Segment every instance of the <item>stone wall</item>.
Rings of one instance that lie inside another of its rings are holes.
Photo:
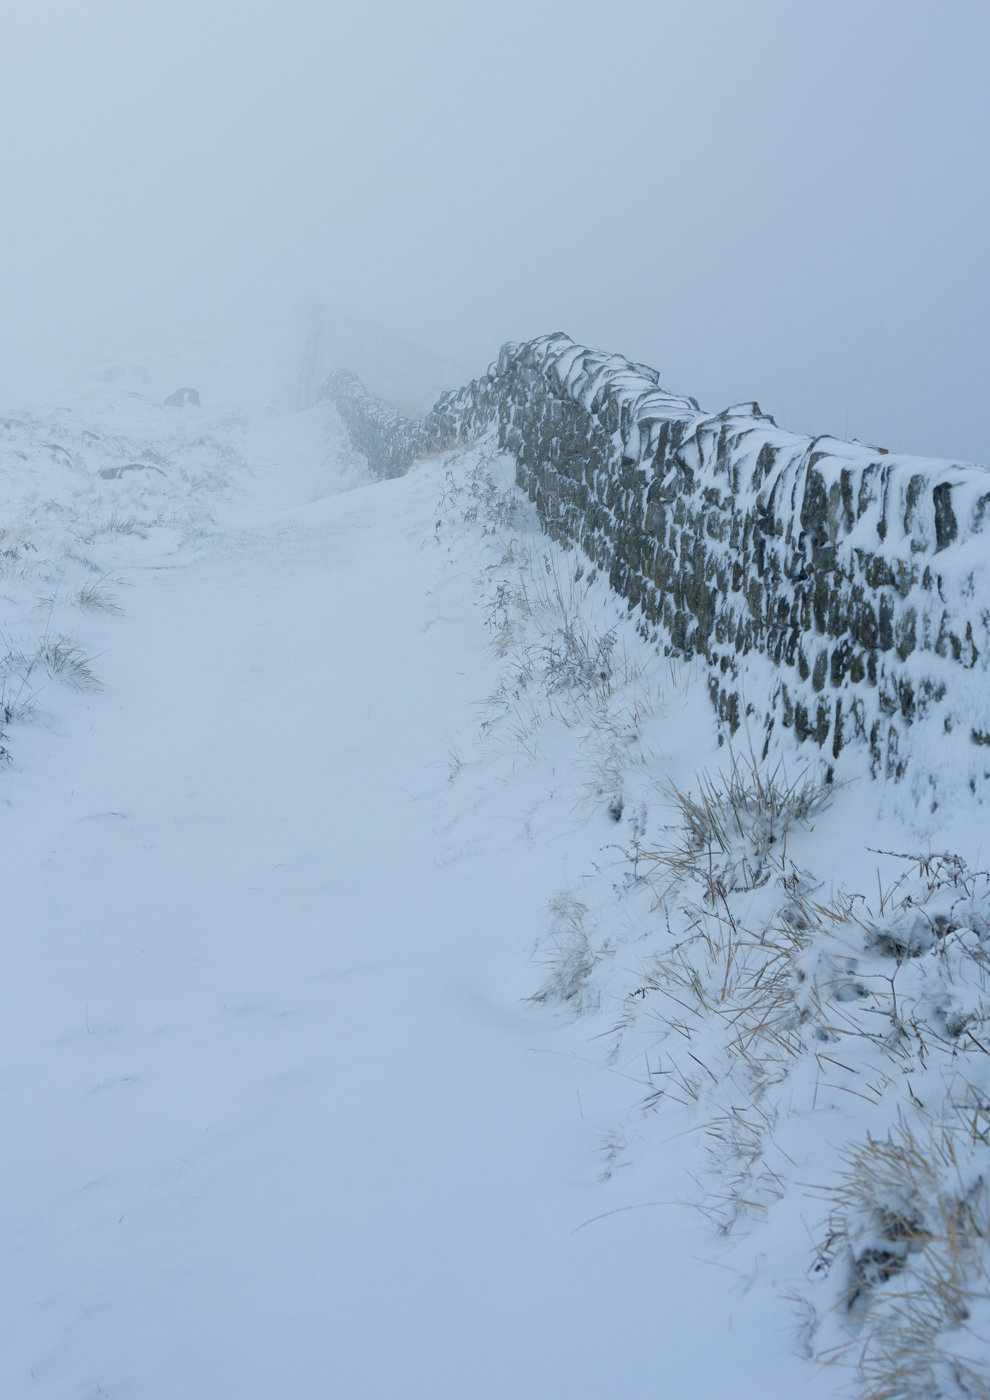
[[[418,456],[491,434],[516,459],[518,483],[535,503],[544,529],[552,538],[578,546],[629,605],[643,634],[672,656],[697,657],[707,669],[712,700],[724,724],[766,757],[784,730],[836,763],[844,754],[895,780],[906,773],[917,733],[952,735],[955,767],[963,735],[969,788],[990,791],[990,721],[985,670],[990,653],[990,584],[985,523],[990,515],[990,475],[985,468],[888,454],[884,449],[784,432],[754,404],[736,405],[714,416],[659,388],[655,371],[578,345],[559,334],[504,348],[488,375],[441,399],[418,423],[401,417],[367,395],[353,374],[332,374],[323,391],[341,413],[355,447],[382,478],[401,475]],[[922,780],[935,807],[949,750],[930,746]]]

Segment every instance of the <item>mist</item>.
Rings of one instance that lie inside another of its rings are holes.
[[[982,404],[987,373],[987,6],[980,2],[713,0],[477,6],[450,3],[334,5],[307,0],[177,0],[168,6],[38,1],[5,13],[0,249],[5,359],[27,346],[117,328],[164,326],[184,317],[243,317],[317,297],[462,365],[465,377],[484,371],[502,343],[556,330],[656,367],[665,385],[715,410],[752,398],[791,430],[854,437],[895,450],[990,463],[990,434]]]

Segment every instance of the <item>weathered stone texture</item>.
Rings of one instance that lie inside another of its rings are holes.
[[[952,706],[953,675],[985,665],[990,653],[990,601],[973,580],[987,553],[981,527],[990,509],[990,476],[984,468],[898,456],[826,436],[810,439],[783,432],[754,404],[736,405],[714,416],[660,388],[654,370],[582,347],[559,334],[504,348],[488,375],[441,399],[420,423],[401,418],[367,395],[354,376],[338,371],[324,388],[339,409],[354,445],[380,477],[400,476],[417,457],[492,433],[517,462],[517,482],[535,503],[547,535],[578,546],[636,613],[640,631],[668,654],[699,658],[708,669],[711,697],[721,720],[733,730],[744,724],[766,754],[778,725],[836,758],[853,740],[867,746],[873,771],[898,778],[904,767],[902,733],[936,711],[947,732],[966,721]]]

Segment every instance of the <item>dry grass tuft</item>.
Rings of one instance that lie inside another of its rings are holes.
[[[547,932],[541,944],[539,961],[550,971],[543,985],[529,1000],[535,1003],[564,1005],[578,1015],[598,1008],[600,997],[591,980],[598,964],[608,953],[608,943],[593,948],[591,939],[594,923],[586,906],[568,894],[562,893],[554,897],[548,909]]]
[[[139,520],[134,516],[125,516],[115,511],[105,518],[98,524],[93,532],[94,535],[107,535],[112,536],[133,535],[143,538],[148,538]]]
[[[0,709],[6,722],[30,717],[37,705],[38,688],[37,681],[42,674],[61,681],[76,690],[98,689],[102,686],[91,667],[92,660],[71,636],[50,637],[46,635],[32,652],[10,649],[0,660]]]
[[[666,790],[680,816],[680,833],[670,845],[645,855],[669,881],[668,888],[688,882],[702,883],[708,903],[714,907],[734,890],[759,888],[786,868],[787,833],[796,825],[807,827],[810,819],[829,805],[835,788],[816,782],[806,773],[789,783],[781,763],[771,774],[764,773],[751,761],[733,759],[729,774],[701,775],[697,798],[672,786]]]
[[[955,1111],[948,1095],[949,1116],[937,1120],[918,1113],[916,1127],[901,1116],[885,1138],[867,1137],[843,1151],[844,1170],[828,1192],[835,1206],[817,1266],[841,1275],[842,1291],[836,1307],[847,1316],[848,1341],[819,1359],[854,1361],[864,1400],[946,1400],[950,1397],[990,1397],[985,1336],[980,1335],[988,1320],[990,1215],[990,1193],[977,1149],[985,1145],[985,1131],[974,1134],[966,1116]]]
[[[44,641],[31,665],[39,664],[45,668],[50,676],[61,680],[72,688],[78,690],[102,688],[102,684],[91,670],[91,659],[73,638],[66,635]]]
[[[107,582],[109,575],[105,573],[102,577],[80,586],[70,596],[69,601],[85,611],[95,612],[101,611],[113,614],[121,614],[123,610],[117,602],[116,597]]]

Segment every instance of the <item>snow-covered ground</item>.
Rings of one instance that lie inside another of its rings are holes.
[[[294,410],[304,327],[87,365],[81,350],[52,387],[14,380],[0,426],[5,767],[0,772],[5,919],[0,1114],[4,1127],[1,1394],[42,1400],[345,1397],[349,1400],[627,1400],[834,1396],[852,1373],[808,1363],[820,1344],[841,1342],[830,1310],[849,1283],[819,1281],[841,1145],[896,1122],[908,1072],[898,1063],[896,1092],[858,1092],[876,1069],[864,1061],[822,1077],[809,1054],[752,1094],[734,1075],[725,1035],[694,1029],[699,1079],[682,1100],[688,1027],[672,1032],[656,959],[677,920],[711,920],[697,846],[668,881],[677,798],[730,766],[702,683],[642,650],[621,604],[547,541],[506,482],[506,464],[484,449],[425,461],[399,481],[369,483],[327,407]],[[867,848],[913,852],[923,839],[864,778],[792,825],[779,873],[736,880],[723,909],[758,936],[792,907],[892,885],[906,867]],[[978,866],[980,837],[942,813],[932,842]],[[200,407],[162,403],[184,386],[198,389]]]

